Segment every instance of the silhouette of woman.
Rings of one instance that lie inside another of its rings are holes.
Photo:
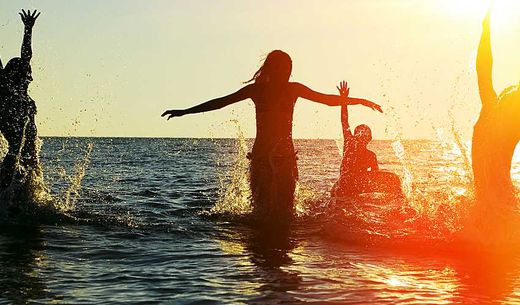
[[[472,155],[475,192],[478,204],[477,206],[484,209],[481,213],[488,213],[493,211],[493,207],[500,207],[494,212],[505,212],[504,208],[513,209],[516,205],[515,193],[510,174],[512,160],[516,146],[520,139],[520,86],[513,86],[506,89],[498,97],[493,86],[492,73],[493,59],[492,55],[490,31],[490,11],[483,21],[483,30],[477,57],[477,66],[478,84],[482,106],[479,118],[474,127],[472,146]]]
[[[344,141],[343,152],[343,157],[340,172],[340,177],[333,187],[331,193],[332,196],[353,196],[366,193],[383,193],[393,195],[398,198],[403,196],[400,179],[396,174],[380,170],[379,167],[376,154],[368,149],[368,145],[372,139],[372,133],[370,127],[363,124],[356,127],[353,134],[349,123],[348,106],[344,104],[341,108],[341,118]],[[342,82],[338,88],[341,96],[349,96],[349,89],[346,82]]]
[[[17,165],[26,173],[31,173],[39,176],[41,173],[37,149],[37,130],[35,122],[36,108],[35,101],[28,95],[28,86],[33,79],[30,62],[32,57],[32,49],[31,44],[32,34],[32,30],[36,20],[40,14],[36,10],[32,12],[23,10],[20,14],[24,27],[24,36],[21,51],[21,57],[16,57],[12,59],[7,63],[0,76],[0,130],[6,139],[9,145],[9,150],[3,161],[0,173],[0,191],[7,187],[11,182],[15,173]]]
[[[331,95],[316,92],[299,83],[289,81],[292,69],[292,60],[288,54],[278,49],[269,53],[262,66],[247,83],[251,83],[236,92],[226,96],[209,101],[185,110],[168,110],[161,115],[169,118],[190,114],[216,110],[249,98],[253,100],[256,111],[256,138],[251,152],[248,157],[251,161],[250,168],[250,185],[252,193],[253,214],[260,220],[267,220],[271,222],[285,223],[294,215],[294,193],[298,175],[295,150],[292,139],[292,132],[293,112],[296,101],[299,97],[330,106],[352,105],[359,104],[374,109],[381,110],[380,106],[365,99],[352,98],[347,96]]]

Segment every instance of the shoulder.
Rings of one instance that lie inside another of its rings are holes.
[[[302,84],[298,82],[289,82],[288,85],[288,91],[290,92],[294,95],[300,97],[304,96],[308,96],[312,91],[312,90],[303,84]]]
[[[257,85],[255,84],[248,84],[246,85],[230,95],[230,96],[234,96],[241,99],[251,98],[255,96],[256,94],[257,89]]]

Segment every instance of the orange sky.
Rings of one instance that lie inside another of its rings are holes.
[[[234,119],[249,137],[254,137],[254,110],[251,101],[229,107],[219,112],[185,117],[166,122],[159,117],[166,108],[182,108],[235,91],[257,70],[263,55],[274,49],[283,49],[291,55],[294,63],[293,80],[304,83],[316,90],[333,93],[337,82],[344,79],[350,82],[351,95],[368,98],[380,103],[387,112],[383,115],[358,107],[351,111],[353,124],[366,123],[372,127],[376,138],[433,138],[449,134],[451,113],[460,132],[468,138],[479,107],[473,63],[486,1],[450,0],[283,1],[275,0],[257,2],[237,1],[135,1],[95,0],[87,1],[53,0],[26,1],[20,0],[4,4],[0,16],[0,55],[5,62],[19,52],[23,28],[17,14],[20,8],[37,8],[43,11],[34,31],[34,81],[30,90],[39,108],[38,122],[41,135],[207,137],[233,137],[237,135]],[[520,13],[517,3],[497,0],[493,37],[496,58],[495,81],[498,90],[520,81]],[[298,138],[340,138],[339,110],[300,100],[295,110],[294,135]]]

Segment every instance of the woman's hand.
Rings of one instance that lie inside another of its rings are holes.
[[[168,116],[167,119],[168,120],[175,117],[180,117],[186,114],[185,110],[167,110],[160,116],[163,117]]]
[[[362,104],[362,105],[370,108],[381,113],[383,113],[381,106],[373,102],[363,99],[350,98],[351,102],[352,100],[356,101],[356,104]],[[350,87],[349,89],[348,84],[346,81],[342,81],[339,86],[337,86],[340,96],[348,100],[349,99]]]
[[[341,97],[346,98],[350,97],[349,96],[349,94],[350,88],[348,87],[348,83],[346,81],[342,81],[338,87],[337,85],[337,88]]]
[[[380,105],[379,105],[375,103],[370,101],[366,101],[364,105],[365,106],[370,108],[381,113],[383,113],[383,111]]]
[[[25,10],[22,10],[22,12],[18,14],[21,16],[22,21],[24,24],[26,28],[32,28],[34,25],[37,18],[39,17],[40,13],[35,10],[31,13],[31,12],[29,9],[26,13]]]

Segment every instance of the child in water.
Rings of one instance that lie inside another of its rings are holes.
[[[401,182],[398,176],[391,172],[380,171],[376,154],[367,148],[372,139],[372,133],[370,127],[364,124],[356,127],[352,135],[348,119],[348,110],[347,105],[343,105],[341,111],[341,117],[344,139],[344,153],[340,171],[340,177],[333,187],[332,192],[332,196],[351,196],[366,193],[388,193],[398,196],[402,196]],[[349,90],[346,82],[342,82],[338,88],[340,92],[341,96],[348,96]]]

